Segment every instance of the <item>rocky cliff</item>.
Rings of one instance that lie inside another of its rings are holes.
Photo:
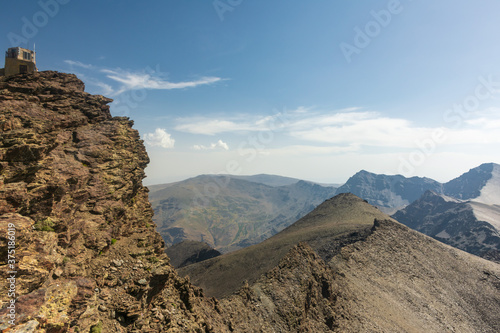
[[[327,278],[324,264],[307,246],[295,248],[269,276],[289,276],[274,282],[279,288],[271,300],[244,286],[227,300],[204,297],[202,290],[177,274],[164,251],[164,242],[156,231],[152,219],[153,213],[142,181],[148,158],[137,131],[132,128],[133,123],[127,118],[111,117],[108,105],[111,99],[84,93],[84,84],[73,75],[49,71],[0,79],[0,330],[15,332],[290,332],[300,329],[305,332],[329,331],[335,324],[332,309],[333,292],[325,291],[333,277]],[[289,258],[295,258],[297,265],[307,264],[310,269],[292,265]],[[294,277],[297,269],[302,271],[301,277]],[[306,300],[307,312],[302,313]],[[295,289],[293,294],[287,293],[290,288]]]
[[[190,297],[202,293],[177,276],[164,253],[163,242],[152,222],[153,212],[148,201],[147,190],[141,185],[148,156],[136,130],[132,129],[132,120],[120,117],[111,117],[107,104],[113,100],[100,96],[94,96],[84,92],[84,84],[73,75],[48,71],[34,74],[11,77],[0,82],[0,263],[1,267],[0,292],[3,309],[0,313],[0,330],[8,327],[9,309],[4,307],[15,298],[15,323],[24,327],[28,332],[31,326],[51,332],[76,331],[87,332],[93,327],[104,332],[123,331],[159,331],[163,311],[168,307],[170,327],[203,327],[202,320],[194,317],[188,310]],[[15,227],[15,246],[11,256],[15,258],[15,271],[7,266],[9,246],[8,226]],[[15,297],[7,296],[9,282],[6,278],[12,275],[15,279]],[[167,293],[165,297],[157,298],[161,292]]]

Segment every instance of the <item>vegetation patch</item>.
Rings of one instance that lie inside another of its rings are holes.
[[[53,228],[55,225],[54,221],[49,217],[48,217],[41,221],[40,221],[34,225],[35,230],[42,231],[54,232],[54,230]]]

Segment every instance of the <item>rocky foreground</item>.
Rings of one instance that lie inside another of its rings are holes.
[[[336,241],[330,252],[324,241],[321,256],[298,237],[294,246],[287,250],[274,266],[230,295],[220,299],[204,296],[203,290],[192,285],[188,278],[180,277],[164,252],[164,244],[152,221],[153,213],[142,181],[148,157],[137,132],[129,119],[110,115],[107,98],[86,93],[82,82],[72,75],[49,71],[0,79],[0,330],[14,332],[362,332],[500,332],[500,266],[449,247],[411,230],[388,218],[365,227],[363,235],[354,241]],[[327,215],[339,202],[334,198],[312,217]],[[351,208],[363,204],[357,198],[343,195],[341,199]],[[344,228],[345,233],[352,239],[353,234]]]

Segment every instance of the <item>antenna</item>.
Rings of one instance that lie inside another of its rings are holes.
[[[36,45],[34,41],[33,52],[33,60],[35,68],[35,71],[38,72],[38,69],[36,65],[36,48],[35,50]]]

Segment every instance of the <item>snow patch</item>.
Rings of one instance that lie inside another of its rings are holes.
[[[437,237],[441,238],[446,239],[450,238],[450,235],[444,230],[441,231],[441,232],[435,235],[435,237]]]
[[[491,180],[490,178],[480,192],[480,196],[472,200],[479,202],[487,204],[500,204],[500,165],[495,164],[493,167]]]
[[[487,222],[494,226],[500,233],[500,205],[490,205],[478,202],[472,201],[469,203],[477,220]]]
[[[459,203],[466,201],[464,200],[459,199],[444,195],[445,194],[436,194],[443,198],[446,202],[450,202]]]

